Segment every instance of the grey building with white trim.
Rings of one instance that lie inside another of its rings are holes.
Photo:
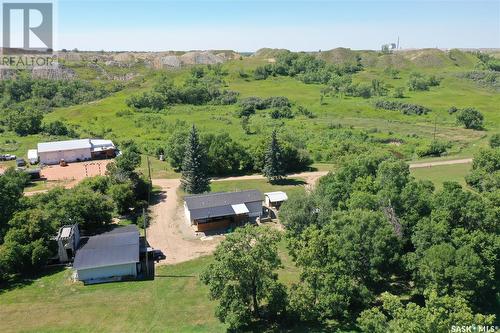
[[[141,269],[140,262],[140,237],[138,229],[135,225],[116,228],[111,231],[95,236],[89,237],[86,243],[82,243],[76,253],[73,265],[75,279],[88,283],[97,282],[102,282],[108,280],[119,280],[125,278],[136,278]]]
[[[260,217],[262,213],[262,204],[263,200],[262,193],[256,190],[248,190],[236,192],[225,192],[204,194],[187,196],[184,199],[184,206],[186,221],[197,231],[204,231],[227,228],[243,224],[250,219]]]

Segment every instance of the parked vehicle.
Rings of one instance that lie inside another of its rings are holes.
[[[24,167],[26,166],[26,162],[23,158],[19,158],[17,159],[16,160],[16,167]]]
[[[41,178],[41,169],[37,168],[33,169],[24,169],[24,172],[29,175],[32,180],[37,180]]]
[[[5,161],[14,160],[16,159],[16,155],[4,154],[2,155],[0,155],[0,161]]]
[[[165,254],[160,250],[156,249],[152,250],[153,260],[157,262],[161,260],[165,260],[166,258]]]

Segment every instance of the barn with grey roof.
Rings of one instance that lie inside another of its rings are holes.
[[[108,232],[88,238],[87,243],[81,244],[76,253],[73,265],[76,279],[86,282],[98,281],[113,278],[132,277],[136,277],[140,269],[140,236],[137,227],[134,225],[124,227],[120,227]]]
[[[184,199],[184,205],[186,220],[196,231],[206,231],[231,227],[240,225],[252,218],[260,217],[262,213],[262,193],[256,190],[245,190],[247,191],[213,193],[187,196]]]

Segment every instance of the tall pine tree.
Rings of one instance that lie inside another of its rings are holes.
[[[276,130],[273,130],[270,143],[265,157],[265,162],[263,170],[263,175],[267,178],[270,183],[273,183],[280,180],[285,176],[285,172],[283,163],[282,158],[282,151],[276,136]]]
[[[186,149],[184,159],[183,158],[181,184],[184,191],[194,194],[206,192],[210,190],[210,179],[208,175],[207,160],[208,160],[206,152],[203,146],[200,142],[198,132],[195,126],[193,125],[186,142]]]

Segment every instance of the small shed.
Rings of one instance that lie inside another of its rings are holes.
[[[60,228],[56,239],[58,246],[58,258],[59,262],[63,263],[67,262],[72,261],[80,241],[80,234],[78,224],[72,225],[66,225]]]
[[[270,192],[264,193],[265,201],[265,205],[268,207],[273,207],[279,209],[281,205],[284,201],[288,200],[288,197],[286,193],[281,191],[277,191],[273,192]]]
[[[126,278],[136,278],[140,269],[140,237],[138,229],[134,224],[129,226],[120,227],[108,232],[95,236],[89,237],[87,241],[81,245],[76,254],[73,266],[75,273],[75,279],[88,283],[94,283],[119,280]]]

